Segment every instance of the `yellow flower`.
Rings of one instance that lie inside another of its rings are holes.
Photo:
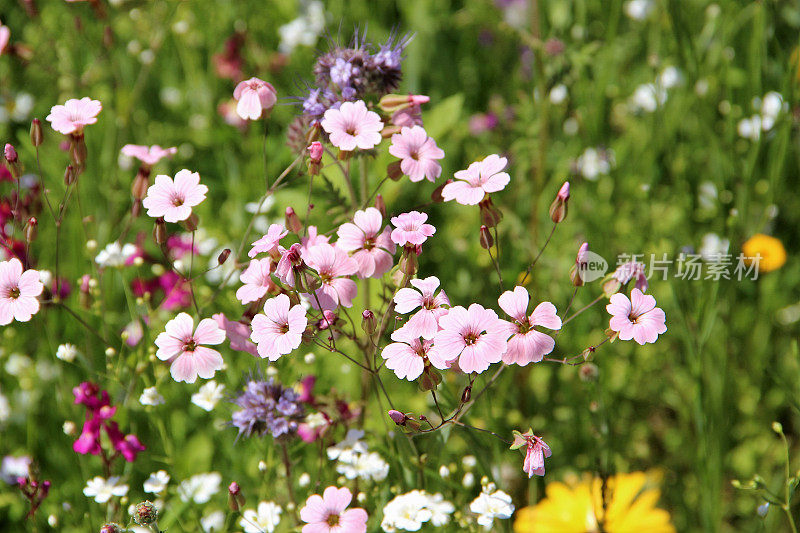
[[[605,533],[674,533],[675,529],[671,524],[669,512],[655,507],[661,494],[656,485],[658,476],[641,472],[614,475],[608,479],[606,490],[606,511],[604,516],[601,492],[602,480],[587,475],[580,480],[575,479],[566,483],[552,482],[546,486],[546,497],[534,506],[523,508],[517,513],[514,528],[515,533],[599,533],[601,522]]]
[[[769,272],[777,269],[781,267],[785,264],[787,257],[786,251],[781,241],[774,237],[762,234],[755,234],[743,244],[742,249],[743,255],[747,258],[754,258],[760,255],[761,259],[758,263],[758,268],[759,272]],[[746,259],[749,265],[750,261]]]

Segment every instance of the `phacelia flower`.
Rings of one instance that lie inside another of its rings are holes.
[[[300,519],[307,524],[302,527],[302,533],[366,533],[367,529],[366,523],[368,518],[366,511],[360,508],[347,509],[352,499],[352,494],[349,489],[330,486],[325,489],[322,496],[315,494],[308,498],[305,505],[300,511]]]
[[[222,369],[223,361],[219,352],[202,345],[216,345],[222,343],[225,338],[225,333],[213,319],[202,319],[195,330],[192,317],[186,313],[180,313],[166,324],[165,331],[157,336],[155,343],[158,348],[156,355],[159,359],[164,361],[173,359],[170,370],[173,379],[193,384],[198,376],[205,379],[213,378],[215,371]]]
[[[239,436],[243,435],[247,437],[254,435],[263,436],[269,433],[275,438],[294,435],[297,431],[299,422],[306,416],[297,392],[293,389],[283,387],[271,378],[267,381],[252,379],[246,384],[243,393],[233,401],[240,409],[232,414],[232,423],[239,431]]]
[[[391,338],[394,342],[387,345],[380,354],[386,361],[386,367],[394,371],[398,378],[412,381],[418,378],[423,372],[428,358],[428,354],[433,344],[430,340],[426,340],[414,335],[406,328],[402,328],[392,333]],[[437,360],[438,368],[443,369],[448,367]]]
[[[273,260],[268,257],[264,259],[252,259],[246,270],[240,276],[240,280],[245,284],[236,291],[236,298],[244,304],[256,301],[263,297],[269,290],[275,286],[271,277],[271,271],[273,267]]]
[[[338,239],[335,246],[347,252],[353,252],[351,256],[358,266],[358,274],[359,278],[379,277],[389,271],[393,265],[392,255],[396,249],[395,243],[390,238],[391,230],[388,226],[381,230],[383,220],[380,211],[372,206],[364,210],[357,211],[354,216],[353,223],[342,224],[337,231]]]
[[[148,210],[147,215],[154,218],[163,217],[166,222],[177,222],[185,220],[192,214],[192,208],[198,205],[205,199],[208,187],[199,183],[201,178],[198,173],[183,169],[176,174],[174,180],[166,175],[156,175],[155,183],[148,188],[147,195],[141,203]]]
[[[444,186],[442,190],[442,196],[445,201],[455,200],[462,205],[476,205],[483,199],[486,194],[503,190],[510,181],[510,176],[504,170],[507,164],[507,159],[496,154],[491,154],[481,161],[470,164],[466,170],[457,171],[454,175],[456,180]]]
[[[508,332],[512,335],[508,342],[507,350],[501,359],[507,364],[517,364],[524,367],[531,362],[539,362],[555,348],[555,340],[545,333],[535,330],[534,326],[539,326],[554,330],[561,329],[562,321],[557,315],[556,307],[551,302],[543,302],[536,306],[531,315],[527,317],[527,309],[529,301],[529,294],[525,288],[518,286],[512,291],[506,291],[499,297],[498,302],[500,306],[514,321],[503,321],[507,326]]]
[[[351,151],[357,148],[366,150],[374,147],[381,142],[381,132],[383,125],[378,114],[368,110],[364,102],[359,100],[355,102],[344,102],[339,109],[328,109],[325,113],[321,124],[323,128],[329,135],[332,144],[343,151]]]
[[[391,140],[392,144],[389,149],[389,153],[401,159],[400,167],[403,173],[408,176],[412,182],[418,182],[425,178],[432,182],[441,175],[441,166],[437,160],[442,159],[445,155],[443,150],[438,147],[433,139],[427,135],[426,131],[421,126],[414,126],[410,128],[406,127],[402,128],[400,133],[392,135]]]
[[[406,245],[418,246],[424,243],[436,231],[433,225],[424,223],[428,217],[427,213],[423,213],[416,211],[411,211],[391,218],[391,222],[395,227],[391,234],[391,238],[393,242],[400,246],[408,246]]]
[[[665,323],[665,314],[663,310],[656,307],[656,299],[651,295],[645,295],[638,288],[634,288],[631,293],[631,299],[620,293],[612,295],[606,309],[612,315],[609,326],[611,330],[619,333],[619,340],[634,340],[641,345],[655,342],[659,334],[664,334],[667,330]]]
[[[474,302],[468,309],[458,306],[451,308],[447,314],[439,318],[439,329],[434,338],[434,346],[428,354],[433,365],[439,368],[458,359],[458,368],[467,373],[485,371],[492,364],[500,361],[507,348],[508,333],[504,323],[493,310],[486,309]]]
[[[288,234],[288,230],[281,224],[274,223],[269,226],[266,234],[256,241],[252,243],[252,247],[248,254],[248,256],[252,258],[261,253],[273,254],[277,252],[280,240]]]
[[[305,309],[299,304],[292,307],[289,298],[286,294],[281,294],[266,301],[264,305],[264,314],[258,314],[253,318],[251,339],[256,343],[259,356],[274,361],[298,348],[302,341],[302,335],[308,324]]]
[[[81,134],[83,130],[84,126],[93,124],[97,122],[97,116],[102,109],[102,105],[100,101],[90,99],[88,96],[80,99],[71,99],[66,101],[64,105],[57,105],[52,107],[50,113],[46,118],[51,124],[54,130],[64,134]]]
[[[352,307],[352,299],[356,296],[357,288],[355,282],[347,277],[355,274],[358,270],[358,264],[342,249],[329,244],[319,244],[309,249],[305,256],[305,261],[307,265],[317,271],[320,278],[321,285],[309,299],[311,304],[315,309],[332,310],[339,306]]]
[[[409,282],[415,289],[405,287],[398,290],[394,297],[395,309],[398,313],[405,314],[419,308],[417,312],[412,315],[402,329],[407,330],[413,337],[421,337],[432,340],[439,329],[438,321],[441,316],[447,314],[447,310],[443,306],[449,306],[450,302],[445,292],[441,290],[438,294],[434,295],[440,284],[438,277],[432,276],[424,279],[413,279]]]
[[[517,431],[513,431],[514,439],[510,449],[518,449],[525,445],[525,453],[526,453],[523,466],[523,471],[528,474],[529,478],[535,475],[545,476],[544,458],[551,456],[551,451],[548,445],[539,437],[533,434],[532,429],[530,429],[525,433],[521,433]]]
[[[174,155],[177,151],[177,147],[163,148],[159,145],[147,146],[128,144],[122,147],[121,152],[123,155],[137,159],[148,167],[152,167],[162,159]]]
[[[275,104],[277,100],[277,96],[275,88],[269,83],[254,77],[241,82],[235,87],[233,95],[237,102],[236,112],[242,119],[256,120],[260,118],[265,111],[269,111]]]
[[[37,297],[44,291],[44,286],[40,279],[40,275],[38,271],[31,269],[23,271],[23,266],[20,260],[15,257],[7,261],[0,262],[0,325],[8,325],[14,320],[21,322],[27,322],[39,311],[40,305]]]
[[[763,234],[755,234],[742,245],[742,252],[748,263],[757,264],[758,271],[763,272],[771,272],[783,266],[786,262],[787,255],[784,247],[781,241],[774,237]]]

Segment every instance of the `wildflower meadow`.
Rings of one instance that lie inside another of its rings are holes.
[[[0,531],[327,533],[403,532],[626,533],[798,531],[800,520],[800,272],[796,256],[800,240],[800,3],[779,0],[192,0],[0,0]]]

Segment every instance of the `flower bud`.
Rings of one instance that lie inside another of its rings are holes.
[[[550,219],[555,223],[560,223],[566,218],[568,209],[569,189],[569,182],[565,182],[559,191],[549,210]]]
[[[480,228],[480,244],[482,248],[489,250],[494,245],[494,241],[489,229],[488,229],[486,225],[482,225]]]
[[[225,248],[218,256],[217,261],[219,265],[221,265],[225,263],[231,254],[231,249],[229,248]]]
[[[15,149],[11,144],[7,143],[4,148],[4,156],[7,162],[12,164],[18,162],[18,155]]]
[[[76,174],[75,169],[72,165],[68,165],[65,170],[64,179],[64,183],[68,186],[74,184],[77,178]]]
[[[308,169],[310,175],[318,175],[321,167],[321,161],[324,150],[322,144],[318,141],[313,141],[307,148],[309,155]]]
[[[481,216],[481,220],[483,224],[490,228],[496,227],[503,218],[502,212],[497,209],[493,204],[491,197],[488,196],[478,204],[479,205]]]
[[[235,482],[231,482],[228,488],[229,498],[229,505],[232,511],[237,512],[243,507],[245,503],[245,499],[240,487],[238,483],[234,481]]]
[[[141,200],[137,200],[135,199],[132,204],[131,209],[131,214],[132,218],[139,218],[137,217],[141,214],[142,206],[142,202]]]
[[[426,366],[426,367],[419,379],[418,384],[420,390],[424,391],[435,390],[442,379],[441,374],[437,370],[430,366]]]
[[[137,525],[147,526],[156,523],[158,516],[158,511],[154,504],[149,501],[144,501],[136,505],[133,515],[133,518]]]
[[[469,402],[471,398],[472,385],[468,385],[464,390],[462,393],[461,398],[461,403],[463,404]]]
[[[386,205],[383,196],[379,193],[376,195],[374,207],[380,211],[382,217],[386,218]]]
[[[146,197],[149,186],[149,172],[150,171],[141,166],[132,184],[132,196],[138,200],[142,200]]]
[[[375,332],[377,328],[377,320],[374,314],[371,310],[368,309],[363,311],[362,316],[362,320],[361,324],[362,328],[367,334],[371,334]]]
[[[387,113],[394,113],[411,105],[410,95],[391,94],[387,94],[380,99],[378,106],[381,110]]]
[[[399,262],[399,270],[410,278],[416,273],[418,265],[417,255],[412,248],[406,248]]]
[[[394,181],[399,181],[404,174],[401,168],[401,161],[394,161],[387,166],[387,177]]]
[[[165,221],[163,217],[158,217],[155,222],[153,233],[153,237],[156,243],[160,245],[165,243],[167,239],[167,230]]]
[[[34,217],[30,217],[26,226],[25,233],[26,242],[29,243],[34,242],[38,234],[38,220]]]
[[[43,142],[43,133],[41,123],[38,118],[34,118],[32,121],[30,133],[31,140],[33,147],[39,147]]]
[[[115,523],[105,523],[101,528],[98,533],[123,533],[125,530],[119,524]]]
[[[389,417],[399,426],[405,426],[408,419],[406,415],[399,411],[395,410],[389,410],[388,413]]]
[[[435,189],[434,190],[431,195],[431,200],[436,203],[441,203],[445,201],[442,195],[442,191],[444,187],[448,184],[452,183],[455,180],[449,179]]]
[[[193,212],[188,218],[183,221],[183,225],[187,231],[192,232],[196,231],[199,223],[199,217]]]
[[[303,225],[298,216],[292,207],[287,207],[285,211],[285,227],[295,234],[299,234],[303,230]]]
[[[81,133],[81,135],[72,137],[72,141],[70,147],[70,155],[73,162],[77,168],[84,168],[87,156],[87,150],[84,137]]]

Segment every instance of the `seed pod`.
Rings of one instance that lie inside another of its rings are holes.
[[[472,386],[468,385],[464,390],[461,397],[461,402],[462,404],[466,403],[470,401],[471,397]]]
[[[70,185],[74,184],[77,178],[76,174],[75,169],[72,165],[68,165],[65,170],[64,179],[65,185],[69,186]]]
[[[285,227],[295,234],[299,234],[303,230],[303,225],[298,216],[292,207],[287,207],[285,211]]]
[[[225,263],[229,257],[231,253],[231,249],[227,248],[225,248],[219,255],[217,259],[219,265],[221,265]]]
[[[156,243],[160,245],[165,243],[167,239],[167,231],[166,224],[163,217],[160,217],[156,219],[153,232],[153,236]]]
[[[31,140],[33,147],[39,147],[43,142],[43,133],[41,123],[38,118],[34,118],[32,121],[30,133]]]
[[[480,227],[480,244],[482,248],[489,250],[494,244],[494,240],[489,230],[485,224]]]
[[[374,314],[371,310],[368,309],[363,311],[362,316],[362,323],[361,321],[362,328],[366,333],[371,335],[373,333],[377,330],[377,320]]]
[[[142,167],[141,166],[132,184],[132,194],[135,200],[142,200],[146,197],[149,186],[149,171]]]
[[[401,167],[401,161],[396,161],[389,164],[387,168],[387,177],[394,181],[398,181],[402,178],[403,174]]]

